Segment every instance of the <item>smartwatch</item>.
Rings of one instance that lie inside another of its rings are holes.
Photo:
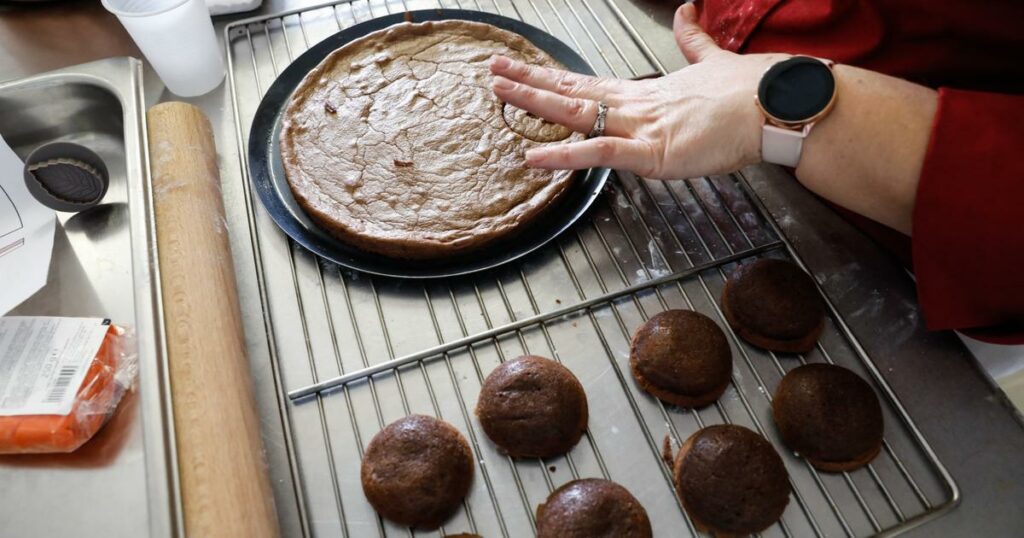
[[[754,100],[765,118],[762,134],[762,161],[796,168],[800,160],[804,139],[808,136],[815,124],[829,113],[836,100],[836,83],[833,71],[833,62],[807,56],[794,56],[771,66],[762,77]]]

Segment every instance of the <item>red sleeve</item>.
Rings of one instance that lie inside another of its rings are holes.
[[[913,260],[920,302],[928,328],[933,330],[987,328],[981,336],[989,340],[1019,340],[1024,326],[1024,154],[1024,96],[969,92],[942,88],[939,93],[939,103],[932,134],[921,175],[913,218]]]
[[[735,52],[784,52],[828,58],[839,63],[857,64],[877,51],[882,41],[884,24],[881,14],[866,0],[795,1],[791,0],[699,0],[699,22],[720,47]]]

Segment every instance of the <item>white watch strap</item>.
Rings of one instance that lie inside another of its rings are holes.
[[[795,168],[801,159],[803,141],[811,131],[813,124],[805,126],[802,130],[790,130],[765,123],[763,127],[762,140],[762,160],[766,162]]]

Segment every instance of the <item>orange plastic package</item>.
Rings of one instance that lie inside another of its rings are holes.
[[[137,368],[132,335],[125,328],[111,324],[108,328],[96,355],[91,361],[73,402],[70,413],[62,415],[28,415],[0,416],[0,454],[57,453],[71,452],[79,448],[95,435],[113,414],[124,393],[133,384]]]

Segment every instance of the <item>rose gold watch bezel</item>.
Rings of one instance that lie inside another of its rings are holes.
[[[810,125],[814,124],[822,118],[829,114],[835,104],[839,92],[836,84],[830,100],[822,110],[810,118],[796,122],[789,122],[779,119],[768,112],[762,104],[756,92],[754,96],[754,102],[764,117],[766,122],[777,127],[797,131],[801,130]],[[833,74],[835,80],[834,61],[810,56],[809,57],[819,61],[825,65]],[[763,77],[775,64],[766,68]]]

